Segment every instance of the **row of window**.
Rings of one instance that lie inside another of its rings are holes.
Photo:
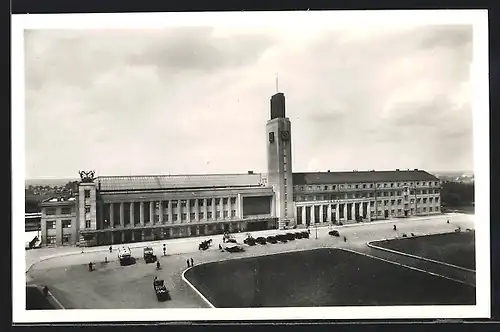
[[[60,213],[61,215],[65,215],[73,213],[73,208],[71,207],[61,207],[60,209]],[[48,215],[56,215],[57,213],[57,208],[55,207],[51,207],[49,208],[45,208],[45,214]]]
[[[56,245],[57,243],[57,237],[55,236],[46,236],[46,244],[49,245]],[[71,239],[71,235],[70,234],[66,234],[62,236],[62,243],[65,244],[70,243]]]
[[[196,201],[198,201],[198,206],[203,208],[205,199],[191,199],[191,200],[168,200],[162,201],[164,209],[169,207],[169,204],[171,208],[177,208],[179,205],[179,201],[181,207],[186,207],[189,201],[189,207],[196,207]],[[207,203],[207,206],[212,206],[214,199],[215,201],[215,205],[228,205],[228,201],[232,205],[236,204],[236,197],[229,197],[231,198],[225,197],[227,198],[210,198],[206,199]],[[157,209],[160,207],[160,202],[155,200],[154,204]],[[146,204],[149,202],[145,202]]]
[[[431,204],[434,202],[436,204],[440,203],[439,202],[439,197],[435,197],[434,199],[431,197],[428,202]],[[389,200],[383,200],[385,201],[379,200],[377,202],[378,205],[384,204],[385,205],[389,205]],[[427,204],[427,198],[422,199],[422,201],[419,197],[417,200],[417,204],[421,203],[426,204]],[[397,206],[398,205],[402,204],[402,199],[397,199]],[[390,200],[391,205],[395,205],[396,201],[396,200]],[[414,204],[415,202],[415,200],[414,199],[410,199],[410,204]],[[373,205],[374,201],[370,201],[372,207]]]
[[[367,184],[352,184],[328,185],[306,186],[297,186],[300,191],[311,190],[337,190],[337,188],[342,189],[363,189],[374,188],[374,183],[369,183]],[[389,188],[414,186],[414,182],[394,182],[390,183],[377,183],[375,188]],[[439,181],[430,182],[422,182],[418,181],[415,186],[439,186]]]
[[[62,220],[61,223],[62,228],[71,228],[72,226],[72,221],[70,220]],[[46,228],[49,229],[56,229],[56,221],[50,220],[51,221],[46,221]]]
[[[312,201],[333,200],[351,199],[364,198],[374,198],[376,193],[370,192],[371,193],[364,192],[359,193],[339,194],[315,195],[295,195],[295,201]],[[400,196],[403,194],[401,191],[395,192],[377,192],[377,197],[387,197]],[[422,199],[425,201],[428,199],[425,196],[424,198],[417,198],[418,202]],[[405,195],[404,198],[406,200],[411,196]],[[439,200],[439,195],[434,199]],[[432,201],[432,196],[428,198]],[[439,194],[439,191],[435,192]]]
[[[426,212],[433,212],[433,211],[437,212],[439,211],[439,207],[430,207],[428,208],[424,207],[421,209],[422,208],[417,208],[417,213]],[[382,216],[384,213],[384,211],[380,210],[378,211],[377,212],[377,216]],[[413,209],[410,209],[410,213],[412,216],[415,212],[415,209],[411,208]],[[396,210],[395,209],[391,209],[390,211],[392,215],[394,215]],[[402,209],[397,209],[397,213],[400,214],[402,213]],[[374,211],[372,211],[371,213],[372,217],[374,215]]]

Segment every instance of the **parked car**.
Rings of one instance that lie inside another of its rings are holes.
[[[336,230],[332,230],[331,232],[330,230],[328,234],[332,236],[339,237],[340,237],[340,235],[338,231]]]
[[[279,234],[281,235],[277,235],[276,238],[279,241],[283,243],[289,242],[288,241],[285,235],[283,234]]]
[[[292,241],[295,240],[295,236],[294,233],[286,233],[285,236],[288,241]]]
[[[269,236],[266,238],[267,242],[268,242],[272,244],[276,244],[277,242],[277,240],[275,236]]]
[[[297,232],[294,234],[296,239],[300,239],[304,238],[304,234],[301,232]]]
[[[145,247],[143,251],[143,256],[146,263],[152,263],[156,262],[157,258],[156,254],[155,256],[153,250],[151,247]]]
[[[248,245],[251,246],[252,246],[256,245],[256,241],[252,236],[248,236],[243,242]]]
[[[303,238],[307,238],[308,240],[309,236],[309,232],[308,231],[304,231],[302,232]]]
[[[263,245],[267,244],[267,242],[265,238],[263,237],[260,237],[256,238],[255,242],[256,242],[261,245]]]

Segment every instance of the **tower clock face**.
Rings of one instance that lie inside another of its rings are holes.
[[[285,130],[281,132],[281,139],[284,141],[288,141],[290,139],[290,135],[289,131]]]
[[[272,143],[273,143],[275,139],[274,134],[274,132],[270,132],[269,135],[269,142]]]

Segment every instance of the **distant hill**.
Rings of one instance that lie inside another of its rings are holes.
[[[26,179],[25,182],[25,187],[27,187],[31,185],[34,186],[63,186],[69,182],[74,181],[79,181],[79,179],[77,178],[53,178],[51,179]]]

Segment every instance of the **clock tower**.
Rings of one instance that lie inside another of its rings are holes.
[[[266,123],[267,145],[268,177],[268,182],[273,188],[275,194],[276,204],[276,215],[279,220],[279,227],[290,226],[295,226],[295,220],[294,215],[295,209],[293,199],[292,160],[291,137],[291,123],[285,114],[285,97],[283,93],[277,93],[271,97],[270,105],[270,120]]]

